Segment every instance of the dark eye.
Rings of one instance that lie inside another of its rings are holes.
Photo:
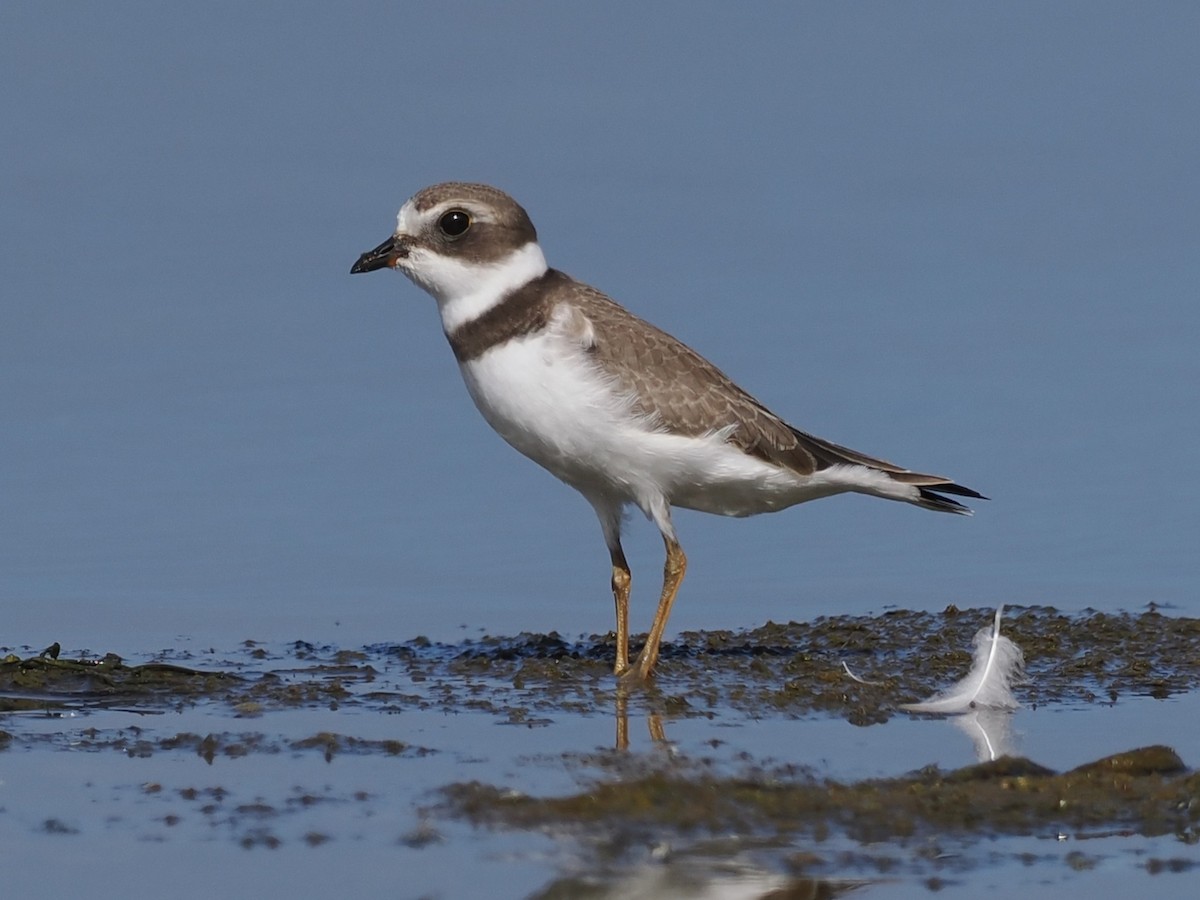
[[[438,225],[443,234],[452,238],[459,237],[467,231],[471,223],[470,215],[462,210],[455,209],[447,212],[440,219]]]

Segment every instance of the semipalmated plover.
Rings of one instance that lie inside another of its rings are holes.
[[[485,419],[509,444],[582,493],[598,515],[611,559],[617,630],[615,673],[631,680],[646,680],[655,666],[668,617],[687,563],[672,524],[671,506],[730,516],[753,515],[844,492],[864,493],[943,512],[970,514],[969,508],[943,494],[985,499],[982,495],[942,476],[917,473],[799,431],[760,403],[694,350],[633,314],[596,289],[548,267],[527,211],[501,190],[482,184],[444,183],[423,189],[401,207],[394,235],[356,260],[351,273],[396,268],[436,299],[443,327],[473,400]],[[630,504],[639,508],[660,529],[666,548],[663,588],[654,621],[635,665],[629,666],[628,611],[631,575],[620,541],[622,513]]]

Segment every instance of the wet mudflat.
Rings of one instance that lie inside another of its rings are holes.
[[[1025,651],[1027,674],[1016,713],[977,709],[945,720],[908,713],[900,705],[929,696],[964,674],[971,661],[971,639],[992,611],[949,609],[937,614],[897,611],[874,617],[839,617],[732,632],[685,633],[665,645],[660,677],[647,690],[619,691],[611,675],[611,637],[483,636],[448,645],[423,640],[349,648],[304,642],[155,652],[6,648],[0,663],[0,837],[20,865],[7,883],[52,889],[90,875],[109,885],[169,889],[176,896],[290,887],[302,896],[324,889],[404,896],[524,896],[691,896],[720,889],[730,896],[857,896],[976,895],[1014,887],[1063,896],[1122,885],[1143,895],[1175,896],[1200,884],[1200,621],[1159,612],[1068,615],[1047,607],[1009,610],[1002,629]]]

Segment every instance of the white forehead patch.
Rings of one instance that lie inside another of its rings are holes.
[[[415,234],[419,229],[420,215],[413,201],[409,200],[400,208],[397,218],[397,223],[396,234]]]

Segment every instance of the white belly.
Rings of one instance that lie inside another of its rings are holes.
[[[666,434],[632,411],[631,399],[603,377],[583,349],[555,334],[545,332],[499,345],[460,367],[469,392],[486,420],[509,444],[588,496],[633,503],[648,511],[659,502],[719,514],[740,516],[781,509],[802,501],[854,489],[821,473],[810,479],[746,455],[719,433],[697,438]]]

